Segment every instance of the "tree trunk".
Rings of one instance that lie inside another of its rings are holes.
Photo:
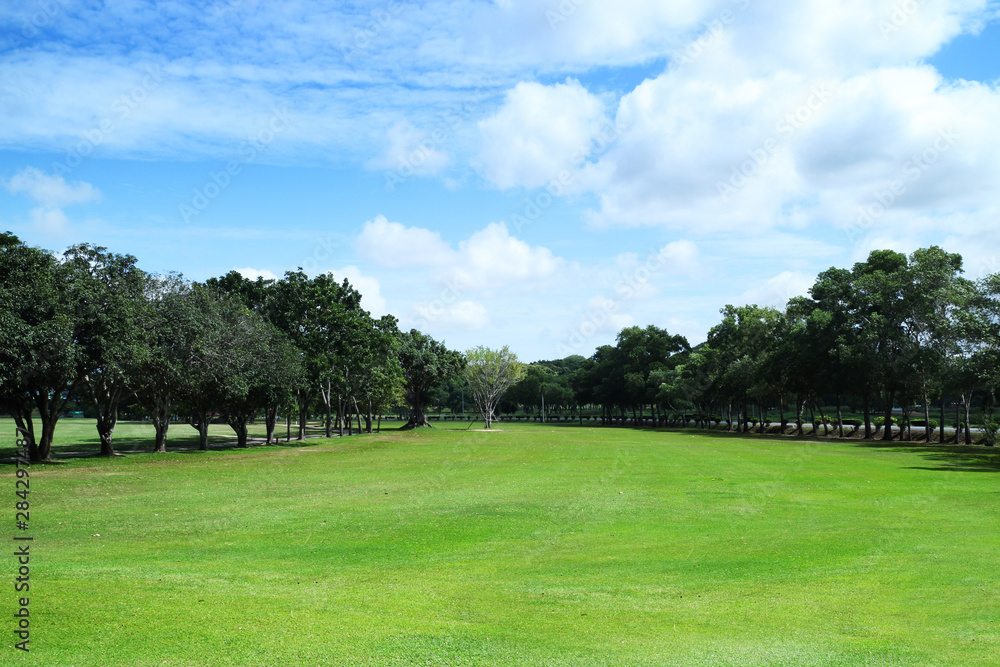
[[[114,429],[117,421],[117,414],[113,414],[98,420],[97,427],[101,444],[100,456],[114,456],[115,454],[112,441]]]
[[[925,442],[930,444],[932,436],[932,428],[930,424],[930,410],[927,391],[926,388],[926,382],[924,382],[922,395],[924,412],[925,426]]]
[[[208,428],[210,417],[210,411],[192,412],[191,424],[199,433],[199,450],[205,451],[208,450]]]
[[[781,435],[784,435],[787,428],[787,422],[785,416],[783,395],[779,395],[779,410],[781,429]]]
[[[274,432],[276,424],[278,408],[277,403],[265,407],[265,420],[266,436],[265,443],[269,445],[273,444],[274,438]]]
[[[26,406],[15,406],[9,405],[5,406],[13,416],[18,433],[18,438],[26,441],[29,454],[29,460],[34,461],[33,452],[37,452],[38,446],[36,439],[32,414],[32,409],[30,403]]]
[[[961,424],[961,417],[960,413],[961,407],[959,404],[956,404],[956,420],[955,435],[954,444],[958,445],[960,442],[960,435],[962,431]]]
[[[246,415],[242,413],[238,413],[226,419],[237,436],[237,448],[248,448],[247,435],[247,425],[248,419]]]
[[[333,426],[332,421],[332,389],[330,380],[327,380],[327,385],[325,393],[321,392],[323,395],[326,415],[325,422],[325,438],[332,438],[332,430]]]
[[[154,426],[155,434],[154,453],[166,453],[166,438],[170,421],[171,400],[169,394],[167,395],[155,398],[153,402],[153,407],[151,411],[151,419]]]
[[[801,396],[796,396],[796,435],[803,438],[804,434],[802,416],[804,406],[804,402]]]
[[[843,424],[842,409],[842,398],[839,392],[836,396],[836,407],[837,411],[838,431],[838,437],[842,439],[844,436]]]
[[[970,391],[964,401],[965,411],[965,426],[964,430],[965,434],[965,445],[971,445],[972,441],[970,419],[971,400],[974,392]]]
[[[867,440],[871,439],[872,435],[871,427],[870,400],[868,392],[866,391],[863,398],[863,415],[865,431],[864,438]]]
[[[894,401],[894,391],[887,391],[887,399],[885,407],[884,420],[884,432],[882,438],[883,441],[890,441],[893,439],[892,434],[892,408]]]
[[[943,390],[942,392],[940,410],[939,438],[938,442],[943,444],[946,440],[945,434],[946,418],[946,400]]]

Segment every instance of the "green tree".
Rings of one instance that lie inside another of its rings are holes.
[[[483,346],[477,346],[466,351],[465,356],[466,363],[464,372],[472,398],[485,422],[487,429],[491,428],[492,423],[496,418],[496,409],[506,390],[524,376],[525,367],[507,345],[497,351]]]
[[[140,378],[139,372],[151,347],[146,336],[150,329],[143,324],[153,316],[146,293],[149,282],[149,276],[137,267],[135,257],[108,252],[106,248],[82,244],[71,247],[64,255],[63,267],[75,310],[77,343],[81,346],[82,362],[86,370],[83,376],[82,388],[97,414],[97,426],[102,456],[114,456],[113,437],[121,401],[135,392]]]
[[[443,342],[438,342],[428,335],[413,329],[400,334],[399,359],[403,374],[403,385],[406,400],[410,408],[410,417],[404,428],[426,427],[430,426],[425,413],[432,391],[451,375],[461,372],[466,362],[460,353],[448,349]]]
[[[49,461],[55,426],[73,391],[87,370],[84,365],[72,292],[67,287],[66,272],[50,253],[26,245],[10,232],[0,235],[0,388],[0,400],[29,444],[29,456],[32,461]],[[42,433],[36,432],[32,415],[33,410],[38,410]]]

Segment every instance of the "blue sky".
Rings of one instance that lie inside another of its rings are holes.
[[[54,252],[84,241],[135,255],[149,272],[176,270],[198,281],[236,268],[248,275],[280,276],[285,270],[329,271],[356,284],[373,314],[391,313],[457,348],[509,345],[527,360],[591,353],[624,326],[655,324],[699,342],[727,303],[778,305],[807,290],[818,271],[859,261],[876,247],[908,252],[933,243],[963,254],[971,278],[1000,270],[1000,90],[1000,5],[989,0],[915,1],[599,0],[326,3],[234,0],[212,3],[30,1],[0,6],[0,227]]]

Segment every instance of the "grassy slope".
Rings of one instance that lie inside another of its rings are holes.
[[[995,565],[1000,523],[997,459],[898,445],[887,449],[850,442],[813,443],[668,432],[519,425],[502,434],[439,429],[266,448],[91,459],[32,469],[33,583],[32,590],[33,652],[16,664],[77,665],[956,665],[995,664],[1000,651],[1000,572]],[[13,556],[0,557],[0,575],[12,580]],[[12,609],[14,594],[6,584],[0,610]],[[2,481],[13,500],[13,479],[7,470]],[[10,501],[4,507],[5,526],[14,520]]]

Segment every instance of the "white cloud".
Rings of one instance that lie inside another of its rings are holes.
[[[89,183],[83,182],[68,183],[61,175],[49,175],[34,167],[27,167],[4,182],[5,188],[13,194],[25,194],[38,202],[47,209],[59,208],[72,204],[84,203],[99,200],[100,196],[99,190]]]
[[[522,82],[509,91],[503,104],[495,115],[479,122],[478,126],[482,139],[482,147],[474,163],[487,180],[503,189],[521,186],[530,188],[544,185],[589,156],[604,124],[608,124],[603,101],[589,92],[576,80],[568,79],[565,83],[546,86],[536,83]]]
[[[453,261],[453,251],[441,238],[439,233],[423,228],[405,226],[399,223],[388,221],[383,215],[379,215],[373,220],[365,223],[361,232],[355,242],[355,247],[361,256],[381,266],[396,268],[414,266],[437,266]]]
[[[248,267],[246,268],[239,268],[233,269],[246,279],[253,281],[257,280],[258,278],[262,278],[265,280],[276,280],[279,278],[274,273],[268,270],[260,270]]]
[[[66,231],[69,225],[69,221],[63,211],[57,208],[51,209],[40,207],[30,209],[29,214],[30,220],[33,227],[44,234],[53,235]]]
[[[562,259],[554,256],[548,248],[534,247],[510,234],[505,223],[491,223],[485,228],[472,234],[469,239],[460,242],[455,266],[448,272],[463,288],[477,290],[491,290],[510,283],[543,280],[555,273],[565,263]]]
[[[450,330],[471,331],[477,331],[486,327],[490,321],[488,310],[483,304],[471,300],[467,300],[452,304],[446,304],[441,298],[427,302],[421,302],[415,303],[413,309],[416,320],[415,326],[423,330],[446,331]]]
[[[385,148],[383,154],[367,162],[370,169],[391,170],[403,178],[413,175],[423,176],[437,174],[449,165],[450,157],[441,147],[444,137],[443,133],[436,134],[419,131],[408,121],[400,121],[391,126],[385,135]]]
[[[381,287],[379,281],[375,278],[365,274],[356,266],[350,265],[330,272],[339,279],[346,278],[349,282],[362,296],[361,305],[374,317],[381,317],[389,312],[386,300],[381,294]]]
[[[810,276],[798,271],[784,271],[769,279],[763,285],[746,290],[739,300],[739,304],[753,304],[761,306],[771,306],[782,309],[792,297],[807,295],[809,290],[815,282],[815,276]]]
[[[434,279],[461,293],[469,291],[489,291],[514,283],[529,283],[549,277],[564,265],[564,260],[553,255],[549,249],[531,245],[511,235],[504,223],[492,223],[458,243],[457,250],[444,242],[438,233],[420,227],[407,227],[399,223],[390,222],[380,215],[372,221],[366,222],[354,245],[361,256],[379,266],[396,269],[424,266],[429,268]]]

